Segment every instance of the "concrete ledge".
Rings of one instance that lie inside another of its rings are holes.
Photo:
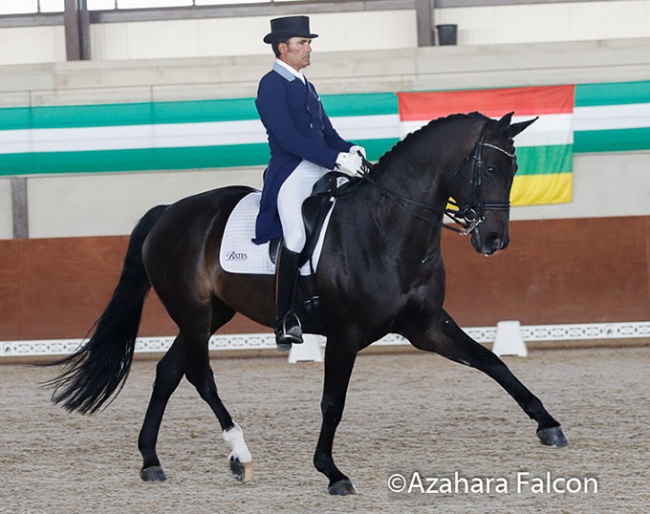
[[[650,76],[650,38],[553,43],[434,47],[350,52],[316,52],[307,74],[317,86],[320,94],[330,94],[428,89],[432,90],[645,80]],[[4,66],[0,81],[0,101],[3,106],[46,105],[128,102],[213,98],[254,97],[260,77],[271,67],[272,55],[252,56],[74,62],[49,64]]]

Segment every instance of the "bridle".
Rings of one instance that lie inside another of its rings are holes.
[[[485,211],[510,211],[510,202],[483,202],[482,184],[483,170],[485,166],[482,160],[482,148],[487,147],[499,151],[514,161],[516,153],[511,153],[496,145],[485,142],[485,126],[471,153],[462,162],[453,174],[449,182],[453,182],[469,160],[472,164],[470,185],[472,189],[469,204],[461,207],[454,201],[450,199],[448,203],[456,209],[445,208],[442,212],[426,204],[421,203],[394,192],[375,181],[370,175],[372,164],[363,157],[364,171],[361,175],[362,179],[368,182],[385,194],[398,202],[402,209],[416,218],[429,223],[441,224],[443,228],[454,231],[464,236],[471,234],[485,219]],[[461,228],[443,224],[438,218],[439,214],[444,214],[458,224]],[[425,216],[410,209],[411,206],[433,214],[433,216]]]
[[[496,150],[508,156],[511,160],[515,160],[515,153],[511,153],[495,145],[484,141],[485,136],[484,131],[477,141],[472,152],[461,164],[449,182],[453,182],[468,160],[472,163],[470,186],[471,188],[470,203],[461,208],[455,201],[450,199],[449,203],[457,209],[446,208],[443,213],[463,228],[461,229],[446,225],[444,227],[457,232],[464,236],[471,234],[485,219],[485,211],[510,211],[510,201],[502,202],[484,202],[482,185],[483,171],[485,165],[482,160],[482,148],[487,147]]]

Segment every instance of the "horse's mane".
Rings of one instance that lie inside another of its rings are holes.
[[[397,142],[390,150],[380,157],[376,165],[381,169],[390,160],[403,153],[408,154],[405,150],[418,143],[423,139],[428,136],[431,131],[437,129],[442,125],[454,121],[464,119],[489,120],[489,118],[479,112],[472,112],[465,114],[454,114],[432,120],[419,129],[407,135],[404,139]]]

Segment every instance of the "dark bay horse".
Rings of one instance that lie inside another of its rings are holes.
[[[420,350],[435,352],[457,362],[480,370],[496,380],[537,424],[537,435],[543,444],[557,447],[569,444],[561,426],[498,357],[464,333],[444,309],[445,272],[441,251],[442,218],[450,196],[458,207],[454,216],[471,236],[471,244],[478,253],[490,255],[509,244],[509,194],[517,167],[513,138],[535,120],[512,124],[512,112],[498,121],[473,113],[438,119],[405,138],[383,156],[361,182],[354,195],[338,198],[324,242],[316,277],[323,331],[306,318],[303,327],[307,333],[319,330],[327,336],[321,429],[314,457],[315,467],[328,478],[330,494],[354,494],[354,485],[335,464],[332,454],[333,439],[344,409],[347,390],[357,352],[389,333],[399,333]],[[274,276],[226,273],[219,265],[220,246],[227,218],[239,200],[253,190],[246,187],[226,187],[183,199],[172,205],[152,208],[139,222],[132,233],[120,280],[90,339],[76,353],[54,364],[66,365],[62,374],[51,382],[55,389],[53,400],[71,411],[93,413],[120,390],[129,372],[144,299],[152,286],[180,330],[170,349],[158,364],[154,387],[138,441],[143,460],[141,479],[151,481],[166,479],[155,449],[165,405],[184,375],[216,414],[231,452],[229,459],[231,471],[242,482],[251,479],[251,457],[240,427],[234,422],[218,395],[209,359],[208,339],[238,312],[265,326],[274,326]]]

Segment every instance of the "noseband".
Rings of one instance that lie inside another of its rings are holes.
[[[463,236],[471,234],[485,219],[485,211],[510,211],[510,202],[483,202],[482,185],[483,170],[485,166],[482,160],[482,148],[487,147],[499,151],[514,160],[515,155],[497,146],[483,141],[486,134],[482,133],[472,152],[461,164],[450,180],[453,181],[465,165],[468,160],[472,162],[471,178],[470,185],[472,189],[469,204],[461,208],[456,202],[450,199],[449,203],[457,209],[445,209],[444,214],[463,228],[459,229],[451,226],[443,225],[444,227],[457,232]]]

